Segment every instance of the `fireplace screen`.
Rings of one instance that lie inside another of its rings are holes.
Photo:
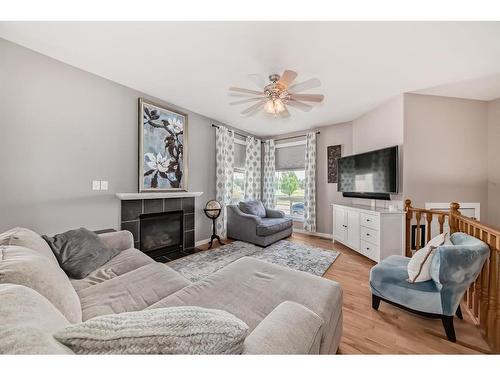
[[[159,213],[145,214],[140,215],[140,247],[143,252],[166,253],[172,251],[183,250],[183,210],[173,211]]]

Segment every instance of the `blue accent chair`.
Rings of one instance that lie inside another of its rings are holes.
[[[377,311],[381,300],[398,307],[423,316],[441,319],[447,336],[450,341],[455,342],[456,338],[453,322],[454,315],[461,319],[460,302],[465,292],[476,279],[489,255],[490,251],[488,245],[479,239],[464,233],[456,232],[449,237],[453,245],[438,247],[432,261],[430,271],[432,279],[426,282],[412,283],[407,281],[408,277],[407,266],[410,258],[399,256],[390,256],[372,268],[370,274],[370,285],[372,293],[372,307]]]

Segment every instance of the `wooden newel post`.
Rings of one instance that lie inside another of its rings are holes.
[[[407,199],[406,198],[405,203],[406,220],[405,239],[405,254],[408,258],[412,256],[411,249],[411,222],[413,214],[411,210],[411,200]]]
[[[458,221],[456,220],[456,216],[460,214],[459,210],[460,206],[459,203],[455,202],[451,202],[450,205],[450,213],[449,220],[450,234],[457,232],[460,229],[457,227]]]

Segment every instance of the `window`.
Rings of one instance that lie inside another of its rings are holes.
[[[233,204],[237,204],[239,202],[244,200],[244,194],[245,190],[244,186],[245,182],[245,169],[235,168],[233,174],[233,181],[232,202]]]
[[[245,176],[246,172],[245,167],[245,163],[246,145],[244,141],[235,138],[235,148],[234,161],[233,178],[232,201],[233,204],[236,204],[240,201],[244,201],[245,183]]]
[[[276,192],[277,203],[276,208],[285,212],[286,215],[291,217],[295,220],[303,220],[304,214],[304,194],[305,170],[281,170],[275,172]]]
[[[276,170],[275,174],[276,188],[277,208],[283,211],[289,216],[298,221],[302,221],[305,213],[304,206],[305,161],[305,140],[290,142],[278,142],[276,146]]]

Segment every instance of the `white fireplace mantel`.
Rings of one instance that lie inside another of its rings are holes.
[[[201,196],[204,192],[193,192],[179,191],[177,192],[153,192],[147,193],[149,192],[141,193],[116,193],[116,196],[121,200],[136,200],[159,199],[178,198],[197,197]]]

